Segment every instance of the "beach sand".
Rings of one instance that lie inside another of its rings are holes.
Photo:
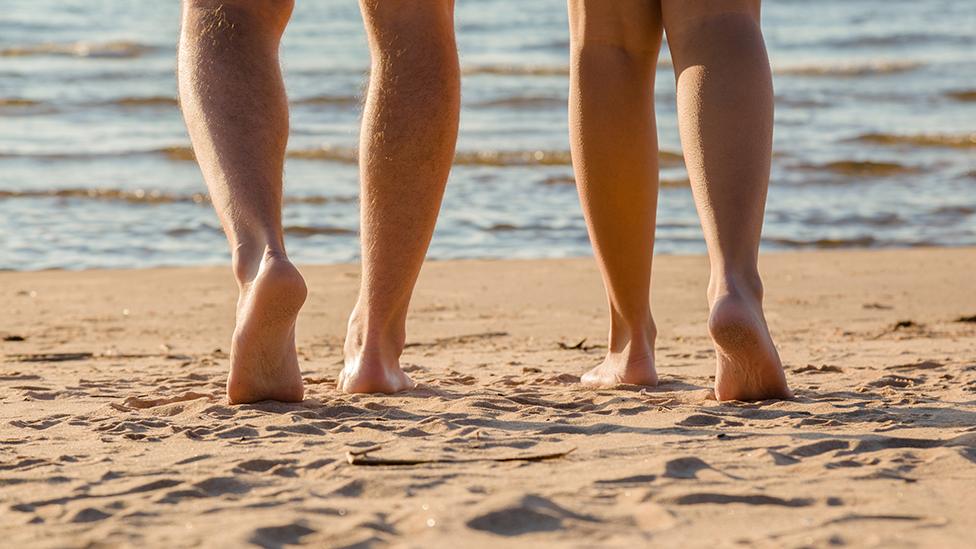
[[[657,361],[662,382],[658,388],[581,389],[577,377],[601,359],[606,339],[605,298],[593,259],[439,262],[427,264],[414,299],[404,363],[420,388],[397,396],[341,395],[334,391],[345,321],[358,288],[357,266],[306,266],[311,295],[299,321],[299,349],[308,392],[304,403],[230,406],[223,395],[236,289],[228,268],[0,273],[0,544],[10,547],[214,546],[310,544],[335,547],[643,546],[650,542],[672,547],[773,546],[972,546],[976,505],[976,318],[974,276],[976,249],[915,249],[886,251],[835,251],[772,254],[762,257],[768,318],[798,398],[789,402],[719,403],[710,398],[714,356],[705,328],[707,261],[702,257],[658,257],[655,265],[654,310],[659,330]],[[375,459],[450,462],[369,466]],[[377,448],[357,458],[367,464],[349,464],[346,452]]]

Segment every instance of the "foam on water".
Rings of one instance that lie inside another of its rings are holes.
[[[0,57],[21,57],[40,56],[44,57],[59,56],[90,58],[138,58],[154,50],[152,46],[131,41],[117,41],[100,43],[94,42],[80,41],[72,43],[42,43],[8,47],[0,49]]]

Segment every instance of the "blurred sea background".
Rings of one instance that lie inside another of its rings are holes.
[[[2,0],[0,12],[0,270],[136,267],[224,263],[230,255],[190,149],[176,100],[175,55],[180,10],[177,0]],[[775,74],[776,100],[775,154],[763,244],[765,251],[786,249],[976,245],[976,3],[942,0],[776,0],[765,2],[763,25]],[[567,132],[568,34],[564,0],[459,0],[456,17],[463,73],[463,110],[457,158],[430,253],[432,259],[586,256],[590,249],[573,182]],[[355,0],[299,1],[281,53],[292,110],[284,219],[290,256],[301,263],[351,262],[358,258],[358,182],[355,149],[369,57]],[[666,48],[662,52],[655,91],[662,162],[657,253],[698,253],[705,250],[681,158],[675,114],[674,79]]]

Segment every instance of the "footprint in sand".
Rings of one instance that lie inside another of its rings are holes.
[[[924,378],[915,378],[898,375],[886,375],[874,381],[869,382],[861,387],[883,388],[885,387],[902,388],[906,388],[913,387],[924,382]]]
[[[715,470],[712,466],[699,458],[690,456],[688,457],[683,457],[670,460],[665,464],[665,471],[662,476],[667,478],[682,479],[696,479],[699,472],[705,470]]]
[[[667,499],[665,502],[676,505],[693,505],[716,504],[722,505],[735,504],[742,504],[758,506],[764,505],[790,507],[804,507],[813,505],[814,500],[807,498],[793,498],[787,499],[761,494],[729,494],[701,492],[699,493],[692,493]]]
[[[260,459],[254,459],[238,463],[233,469],[246,472],[261,473],[266,472],[276,467],[281,466],[293,465],[298,461],[294,460],[282,460]]]
[[[304,543],[303,538],[316,533],[318,531],[310,527],[303,521],[298,521],[293,523],[280,526],[269,526],[256,528],[248,540],[252,544],[262,547],[268,548],[275,547],[281,547],[289,545],[298,545]]]
[[[199,399],[215,400],[215,397],[211,395],[190,391],[181,395],[165,398],[156,398],[158,399],[135,397],[130,397],[124,400],[122,404],[123,406],[134,409],[146,409],[181,402]]]
[[[71,522],[76,523],[85,523],[96,522],[113,516],[96,508],[89,507],[81,510],[72,517]]]
[[[12,426],[20,428],[28,428],[36,430],[44,430],[59,424],[63,422],[66,418],[71,417],[67,414],[56,414],[48,417],[35,420],[16,420],[8,422]]]
[[[698,414],[693,414],[676,423],[680,426],[697,427],[712,426],[720,424],[723,420],[719,417],[710,415]]]
[[[243,494],[247,493],[252,489],[251,485],[240,480],[234,477],[214,477],[196,483],[192,486],[210,497],[215,497],[230,494]]]
[[[466,522],[467,527],[503,536],[514,536],[562,529],[566,521],[596,522],[594,518],[573,512],[543,497],[535,495],[527,495],[520,498],[495,501],[482,505],[482,509]]]
[[[885,367],[886,370],[902,371],[919,370],[926,370],[943,368],[945,364],[931,360],[924,360],[916,363],[902,364]]]
[[[847,450],[850,446],[850,442],[843,440],[829,439],[795,447],[788,452],[791,457],[799,459],[817,456],[829,452],[839,450]]]
[[[610,479],[601,479],[594,482],[596,484],[640,484],[652,482],[657,479],[657,475],[651,474],[646,474],[642,475],[634,475],[625,477]]]

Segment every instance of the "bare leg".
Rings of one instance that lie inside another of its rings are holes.
[[[179,85],[183,111],[198,160],[233,253],[234,273],[240,289],[236,325],[231,348],[231,370],[227,384],[228,397],[233,404],[265,400],[300,401],[303,397],[303,385],[295,350],[295,321],[307,294],[304,280],[285,254],[281,224],[282,171],[288,132],[288,109],[278,62],[278,44],[291,13],[293,0],[260,1],[244,0],[185,0],[179,56]]]
[[[456,144],[460,98],[459,68],[453,28],[453,0],[416,0],[400,2],[360,0],[373,59],[360,145],[360,164],[362,188],[362,241],[363,271],[359,299],[350,317],[345,347],[345,364],[338,381],[339,390],[351,393],[379,392],[392,393],[412,388],[414,384],[398,365],[405,342],[405,324],[410,298],[434,229]]]
[[[605,360],[582,377],[582,383],[591,386],[613,386],[621,383],[655,385],[654,344],[656,333],[650,310],[649,295],[658,187],[657,139],[653,103],[654,74],[663,29],[658,1],[636,0],[569,0],[572,47],[570,113],[571,143],[578,188],[593,247],[606,288],[610,312],[609,346]]]
[[[755,400],[791,397],[781,363],[767,327],[762,306],[762,286],[757,265],[771,157],[773,106],[771,75],[759,22],[759,0],[728,0],[721,2],[701,0],[663,0],[663,15],[677,80],[679,124],[684,154],[709,253],[711,269],[708,297],[711,309],[709,328],[717,351],[716,397],[720,400]]]

